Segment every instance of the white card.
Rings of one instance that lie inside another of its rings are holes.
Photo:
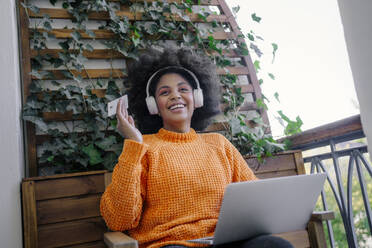
[[[108,103],[108,115],[109,117],[114,115],[116,114],[117,104],[118,104],[120,99],[123,99],[123,104],[126,109],[128,108],[128,97],[129,96],[125,95],[112,101]]]

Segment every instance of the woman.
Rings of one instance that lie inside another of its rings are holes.
[[[118,130],[125,138],[123,151],[114,170],[111,183],[103,194],[101,202],[101,213],[110,229],[120,231],[128,230],[129,234],[139,241],[141,247],[148,247],[181,246],[194,247],[203,245],[187,242],[189,240],[213,235],[218,216],[224,189],[229,183],[257,179],[235,147],[221,134],[198,134],[194,131],[204,128],[218,111],[219,101],[219,85],[213,64],[206,58],[198,56],[187,50],[168,50],[163,53],[152,51],[140,58],[139,62],[129,67],[129,80],[132,85],[129,94],[132,111],[138,121],[139,129],[137,129],[132,118],[120,103],[117,108]],[[259,243],[261,248],[265,241],[271,247],[276,242],[286,242],[272,237],[264,238]],[[247,247],[258,240],[230,244],[226,247]],[[155,133],[147,136],[141,133]]]

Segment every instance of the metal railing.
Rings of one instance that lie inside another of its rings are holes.
[[[357,178],[363,200],[365,213],[368,223],[370,236],[372,236],[372,213],[367,188],[365,174],[372,179],[372,168],[364,154],[367,153],[367,146],[365,145],[339,150],[336,149],[337,145],[343,143],[348,142],[365,137],[362,128],[360,121],[359,115],[303,132],[297,135],[289,137],[293,149],[300,149],[304,151],[320,147],[325,147],[330,148],[330,152],[312,155],[304,158],[305,166],[310,166],[310,173],[316,173],[323,172],[327,174],[327,179],[340,212],[345,230],[347,242],[350,247],[358,247],[358,242],[354,220],[352,191],[353,181],[355,184],[354,170],[356,170]],[[335,247],[335,240],[331,221],[327,221],[328,234],[331,247]],[[322,203],[324,210],[329,210],[327,199],[324,190],[321,192]],[[348,159],[347,168],[341,168],[346,164],[340,164],[340,158]],[[332,160],[332,164],[329,168],[325,164],[325,160]],[[330,177],[330,169],[334,169],[335,178]],[[346,179],[342,177],[342,170],[347,173]],[[344,186],[344,180],[346,180],[346,190]]]

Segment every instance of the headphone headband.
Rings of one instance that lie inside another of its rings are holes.
[[[164,70],[175,69],[179,69],[184,71],[188,73],[192,77],[195,82],[197,86],[197,89],[200,89],[200,86],[199,81],[196,76],[193,72],[183,67],[179,66],[167,66],[160,69],[153,73],[147,82],[146,91],[146,92],[147,97],[150,97],[149,90],[151,82],[154,77],[161,72],[166,71]]]

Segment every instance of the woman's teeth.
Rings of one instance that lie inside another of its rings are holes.
[[[173,110],[177,108],[182,108],[185,106],[182,104],[176,104],[178,105],[174,105],[169,108],[171,110]]]

